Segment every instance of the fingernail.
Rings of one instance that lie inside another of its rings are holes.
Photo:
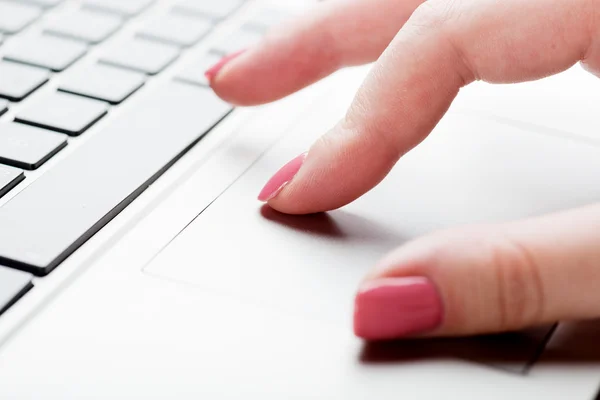
[[[308,153],[304,153],[295,158],[280,169],[267,183],[261,191],[258,197],[260,201],[266,202],[276,197],[283,189],[296,175],[302,166]]]
[[[367,340],[382,340],[395,339],[427,332],[435,329],[441,325],[443,318],[443,305],[437,289],[429,279],[421,277],[406,277],[402,278],[385,278],[365,283],[359,290],[355,300],[354,329],[356,335]]]
[[[244,49],[231,54],[224,57],[218,62],[210,68],[205,72],[205,76],[210,83],[215,78],[225,65],[245,52],[246,50]]]

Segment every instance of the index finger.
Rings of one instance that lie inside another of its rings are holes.
[[[369,190],[381,181],[401,156],[418,144],[429,134],[448,109],[461,87],[479,79],[499,83],[515,82],[540,78],[563,71],[582,59],[594,71],[600,64],[595,16],[600,12],[600,2],[587,0],[482,0],[475,2],[463,0],[429,0],[418,8],[384,53],[362,86],[344,120],[313,145],[293,179],[288,166],[286,174],[276,174],[261,193],[261,198],[280,211],[290,213],[307,213],[331,210],[349,203]],[[281,184],[284,189],[274,191]]]

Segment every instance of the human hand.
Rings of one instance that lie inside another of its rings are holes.
[[[378,61],[360,89],[345,118],[311,147],[308,153],[292,161],[269,181],[258,198],[284,213],[301,214],[332,210],[348,204],[378,184],[404,154],[423,141],[443,116],[461,88],[476,80],[505,83],[537,79],[563,71],[580,61],[591,72],[600,76],[600,0],[427,0],[352,0],[322,3],[313,13],[269,35],[263,43],[210,71],[211,85],[218,95],[233,104],[248,105],[273,101],[305,87],[342,67]],[[450,336],[513,330],[544,323],[600,317],[600,204],[539,218],[497,225],[460,228],[435,233],[406,244],[382,260],[364,280],[355,298],[355,334],[369,340],[389,339],[415,335]]]

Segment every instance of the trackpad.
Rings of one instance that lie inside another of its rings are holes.
[[[188,283],[201,288],[306,318],[315,319],[350,330],[353,298],[358,282],[374,263],[387,252],[407,241],[434,230],[460,224],[501,221],[535,215],[582,205],[600,200],[600,186],[591,184],[600,173],[600,160],[595,146],[565,138],[532,132],[479,117],[457,114],[447,116],[429,139],[402,159],[388,178],[375,190],[344,209],[325,214],[302,217],[284,216],[260,205],[255,199],[258,191],[276,169],[307,148],[319,132],[309,135],[292,135],[271,150],[202,214],[147,266],[145,271],[153,275]],[[539,343],[534,341],[526,347],[534,353]]]

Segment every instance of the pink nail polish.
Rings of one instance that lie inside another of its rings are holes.
[[[224,57],[218,62],[213,66],[206,71],[205,75],[209,82],[213,80],[222,69],[225,65],[245,52],[247,50],[241,50]]]
[[[395,339],[430,331],[440,326],[443,319],[443,305],[437,289],[429,279],[421,277],[405,277],[403,278],[385,278],[365,283],[359,290],[355,300],[354,329],[356,335],[367,340],[382,340]]]
[[[276,197],[283,189],[296,175],[302,166],[308,153],[303,153],[288,163],[283,167],[269,180],[260,193],[258,197],[260,201],[266,202]]]

